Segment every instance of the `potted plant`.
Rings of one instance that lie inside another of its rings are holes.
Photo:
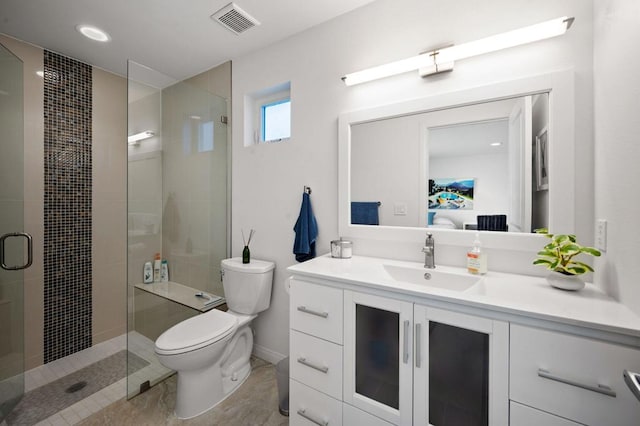
[[[601,252],[595,248],[582,246],[577,241],[575,235],[555,234],[550,234],[546,228],[535,230],[536,233],[543,234],[552,241],[541,250],[532,264],[543,265],[552,272],[547,277],[547,281],[553,286],[561,289],[570,290],[579,290],[583,288],[585,284],[580,275],[585,273],[594,271],[590,265],[575,259],[577,255],[584,254],[597,257],[601,255]]]

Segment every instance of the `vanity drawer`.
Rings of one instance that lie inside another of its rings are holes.
[[[510,399],[587,425],[627,426],[636,424],[640,418],[640,404],[630,392],[623,380],[623,369],[640,369],[640,351],[626,347],[582,337],[516,325],[510,325]]]
[[[385,421],[364,411],[345,403],[343,405],[343,424],[349,426],[393,426],[393,424]]]
[[[291,297],[290,304],[290,322],[293,329],[331,341],[342,345],[343,297],[343,290],[309,283],[297,280],[292,280],[290,293]]]
[[[580,424],[574,422],[524,405],[511,401],[510,406],[510,426],[580,426]]]
[[[290,378],[290,411],[289,424],[292,426],[311,426],[315,425],[338,426],[342,425],[342,402],[332,398],[324,394],[294,380]]]
[[[292,330],[290,336],[290,376],[295,379],[335,398],[342,400],[342,346]]]

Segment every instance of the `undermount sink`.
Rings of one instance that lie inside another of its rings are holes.
[[[482,277],[456,273],[440,271],[436,269],[428,269],[415,267],[391,265],[383,265],[384,269],[391,278],[397,281],[406,283],[457,291],[465,291],[480,281]]]

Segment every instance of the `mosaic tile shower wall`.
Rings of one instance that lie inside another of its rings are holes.
[[[44,265],[44,362],[47,363],[92,346],[92,118],[92,67],[74,60],[45,50],[44,55]]]

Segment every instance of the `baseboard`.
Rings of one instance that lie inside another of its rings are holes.
[[[277,364],[280,361],[288,356],[274,351],[263,346],[254,344],[253,349],[253,355],[257,357],[273,364]]]

